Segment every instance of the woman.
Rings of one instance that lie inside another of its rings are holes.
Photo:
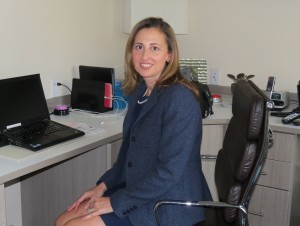
[[[160,18],[146,18],[138,23],[133,29],[127,43],[125,57],[126,74],[123,87],[125,92],[129,97],[129,107],[123,125],[123,139],[118,158],[113,167],[98,180],[97,186],[86,192],[57,219],[56,226],[131,226],[154,226],[155,224],[152,212],[154,204],[159,200],[167,199],[202,200],[210,200],[211,196],[201,169],[200,156],[200,149],[202,134],[202,123],[200,106],[197,100],[198,92],[191,84],[184,79],[180,72],[179,65],[179,55],[175,35],[171,27]],[[162,226],[188,226],[204,220],[204,213],[202,208],[194,208],[188,210],[184,207],[167,206],[160,208],[158,214]]]

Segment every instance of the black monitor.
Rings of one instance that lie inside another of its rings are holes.
[[[79,78],[83,80],[91,80],[100,81],[106,83],[111,83],[112,85],[112,90],[114,90],[115,80],[115,75],[114,68],[100,67],[96,66],[92,66],[80,65],[79,68]]]

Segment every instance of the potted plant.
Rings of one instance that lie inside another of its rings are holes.
[[[247,75],[243,73],[240,73],[235,76],[231,74],[227,74],[227,77],[233,80],[233,83],[231,85],[231,92],[233,93],[234,88],[236,83],[240,80],[248,80],[254,77],[256,75]]]

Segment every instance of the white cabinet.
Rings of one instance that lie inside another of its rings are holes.
[[[299,179],[297,179],[300,171],[299,166],[300,161],[299,154],[299,135],[279,132],[274,132],[274,143],[273,147],[269,149],[266,162],[258,181],[252,198],[249,207],[250,214],[249,219],[250,225],[265,226],[273,225],[274,226],[294,226],[299,225],[300,214],[299,207]],[[297,212],[293,212],[294,208],[298,209]]]
[[[217,156],[218,152],[222,147],[223,140],[225,132],[226,125],[203,125],[203,135],[201,147],[201,153],[202,157],[205,156]],[[214,176],[215,170],[215,159],[207,158],[203,159],[202,160],[202,169],[210,189],[213,199],[213,200],[217,201],[218,200],[217,196],[217,192],[215,184]]]
[[[85,191],[95,186],[97,179],[107,170],[107,158],[106,145],[100,147],[87,152],[49,167],[25,176],[21,178],[22,215],[23,221],[23,226],[31,226],[35,225],[46,226],[53,226],[56,218]]]
[[[116,161],[119,153],[120,148],[122,143],[122,139],[121,139],[119,140],[118,140],[114,142],[107,144],[107,169],[110,169]]]
[[[150,16],[161,17],[171,25],[174,30],[175,34],[187,34],[188,8],[188,0],[150,0],[152,1],[146,0],[123,0],[123,31],[126,33],[130,33],[134,25],[140,20]]]
[[[272,188],[264,186],[256,186],[253,194],[251,199],[251,203],[249,207],[249,225],[262,226],[286,226],[290,224],[288,224],[289,208],[289,200],[288,202],[289,193],[288,191]]]

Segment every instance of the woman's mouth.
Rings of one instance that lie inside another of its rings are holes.
[[[148,68],[152,66],[152,64],[147,64],[143,63],[145,64],[141,64],[140,63],[141,67],[146,68]]]

